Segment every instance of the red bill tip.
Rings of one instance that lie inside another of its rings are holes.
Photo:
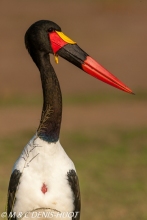
[[[103,67],[93,59],[89,56],[88,55],[86,59],[82,65],[82,69],[89,74],[98,79],[117,88],[126,92],[129,93],[133,94],[132,90],[129,88],[124,84],[117,78],[112,74],[109,72]]]

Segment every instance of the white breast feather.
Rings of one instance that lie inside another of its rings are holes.
[[[69,184],[67,178],[67,172],[72,169],[76,170],[75,169],[74,165],[70,158],[66,154],[59,141],[55,143],[48,143],[42,140],[38,137],[34,136],[31,141],[27,144],[18,160],[17,160],[13,169],[18,169],[22,174],[20,179],[20,183],[16,192],[16,202],[13,210],[18,213],[21,212],[25,213],[33,210],[39,208],[49,208],[57,210],[63,212],[72,212],[74,208],[73,203],[73,195]],[[41,188],[44,182],[47,186],[48,190],[45,194],[42,193]]]

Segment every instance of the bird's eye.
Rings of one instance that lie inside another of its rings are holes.
[[[48,32],[53,32],[53,28],[52,27],[48,29]]]

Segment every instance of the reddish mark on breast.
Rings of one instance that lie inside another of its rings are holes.
[[[41,188],[42,193],[45,194],[46,193],[48,189],[46,184],[44,182]]]

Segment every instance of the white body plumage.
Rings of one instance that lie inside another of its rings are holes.
[[[16,201],[12,210],[17,213],[17,214],[21,212],[25,215],[25,213],[30,212],[38,209],[43,210],[48,209],[48,212],[55,210],[59,212],[72,212],[74,209],[73,201],[74,201],[73,193],[70,186],[68,181],[67,174],[70,170],[75,170],[75,166],[71,160],[67,155],[61,145],[59,141],[55,143],[48,143],[42,140],[35,135],[28,144],[27,144],[19,158],[16,162],[13,169],[14,170],[16,169],[20,171],[21,175],[19,183],[15,195]],[[46,186],[46,191],[44,194],[42,190],[43,184]]]

